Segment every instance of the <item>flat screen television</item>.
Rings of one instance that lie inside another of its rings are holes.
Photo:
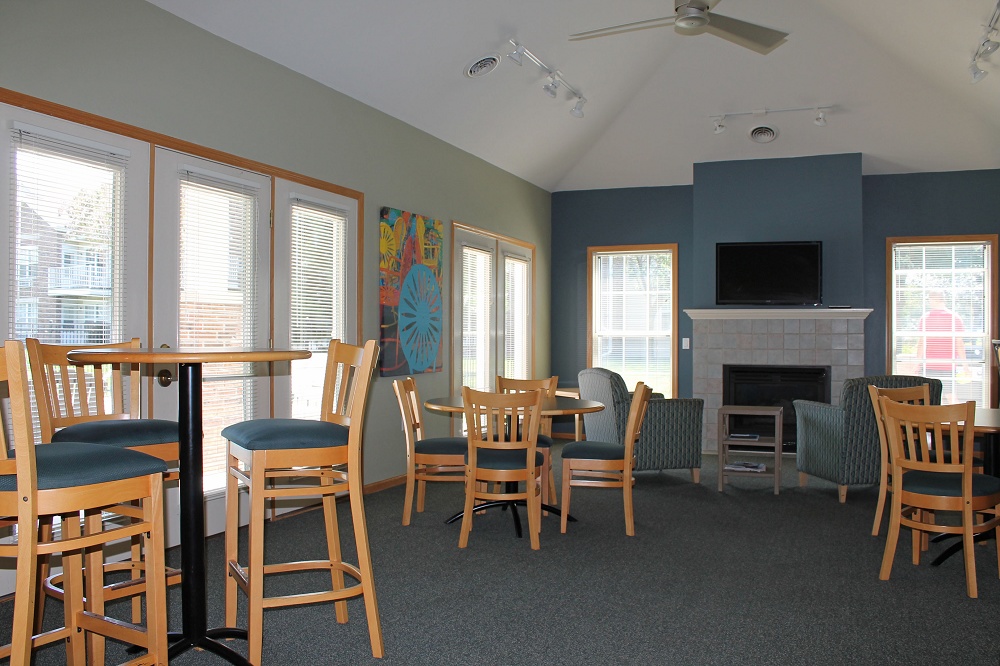
[[[750,242],[716,243],[716,304],[721,305],[818,305],[822,303],[822,241],[798,241],[794,242]]]

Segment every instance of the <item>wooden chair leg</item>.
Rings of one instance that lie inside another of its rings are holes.
[[[402,525],[407,526],[410,524],[413,505],[413,497],[415,490],[415,470],[412,466],[408,465],[406,478]],[[423,510],[422,501],[418,501],[418,512]]]
[[[966,505],[962,512],[962,528],[963,550],[965,567],[967,590],[967,595],[971,598],[977,598],[978,594],[976,573],[975,556],[975,545],[973,534],[974,517],[970,506]]]
[[[103,547],[96,547],[88,550],[84,555],[85,579],[86,610],[96,615],[105,616],[103,563],[104,564]],[[87,632],[86,639],[88,658],[88,664],[95,666],[103,666],[105,652],[106,640],[103,635],[93,632]],[[84,517],[85,535],[98,534],[103,530],[101,510],[87,510]]]
[[[808,474],[800,471],[798,475],[799,481],[799,487],[806,487],[808,480]]]
[[[564,535],[567,531],[568,517],[570,510],[571,486],[572,464],[570,459],[564,459],[562,467],[562,501],[560,525],[560,530]]]
[[[238,468],[239,462],[235,456],[227,455],[226,504],[225,533],[225,560],[226,564],[225,593],[225,626],[235,628],[237,624],[238,596],[238,585],[234,577],[229,572],[230,562],[238,563],[239,495],[239,480],[227,470]]]
[[[264,518],[265,506],[264,493],[265,477],[263,460],[258,460],[256,455],[251,462],[249,494],[250,498],[248,536],[247,574],[248,618],[248,659],[252,664],[259,666],[262,662],[262,640],[264,577]]]
[[[692,468],[691,471],[692,481],[695,485],[700,483],[700,468]]]
[[[356,471],[352,469],[349,473],[349,497],[354,528],[359,570],[373,657],[380,658],[384,656],[384,643],[380,617],[374,585],[374,579],[363,499],[363,489],[360,469]]]
[[[878,536],[883,518],[883,514],[886,502],[887,494],[887,481],[884,475],[880,482],[879,493],[876,508],[872,531],[872,536]]]
[[[343,561],[335,495],[331,493],[323,496],[322,500],[328,557],[331,563],[335,565],[331,567],[331,582],[333,590],[342,590],[346,587],[344,572],[337,564]],[[338,623],[342,624],[348,622],[348,611],[346,599],[335,602],[335,616]],[[333,482],[330,478],[323,477],[320,484],[328,486]]]
[[[39,518],[37,537],[40,541],[51,541],[53,537],[53,516],[44,516]],[[41,633],[45,608],[46,595],[43,591],[39,596],[38,601],[34,608],[34,633]],[[50,571],[50,556],[43,556],[38,558],[37,569],[37,581],[44,581],[48,578]]]
[[[889,525],[888,530],[881,568],[879,576],[880,580],[889,580],[896,550],[900,527],[900,520],[902,508],[900,496],[898,493],[893,493]]]
[[[625,512],[626,532],[627,536],[635,536],[634,521],[634,517],[633,496],[632,492],[633,486],[633,480],[630,474],[623,473],[622,486],[623,484],[624,508]]]
[[[529,478],[525,483],[525,487],[527,498],[528,528],[532,550],[540,550],[540,528],[542,495],[543,491],[547,486],[547,472],[543,466],[537,487],[534,480]]]
[[[78,665],[86,663],[86,642],[82,631],[79,627],[78,619],[84,608],[83,556],[80,550],[62,553],[63,575],[63,589],[64,625],[69,631],[67,646],[67,664]],[[71,539],[79,537],[81,533],[79,514],[62,515],[61,528],[63,538]]]
[[[459,541],[459,548],[467,548],[469,537],[472,527],[472,518],[473,516],[476,481],[471,471],[466,474],[465,493],[465,502]]]
[[[844,485],[838,485],[838,499],[840,504],[846,503],[846,498],[847,494],[848,486]]]
[[[39,594],[39,566],[37,550],[39,528],[37,520],[27,520],[28,525],[19,525],[17,553],[13,627],[11,646],[11,654],[9,662],[12,666],[29,666],[31,659],[31,641],[36,614],[36,605],[41,607],[44,594]],[[47,523],[51,527],[51,517]]]

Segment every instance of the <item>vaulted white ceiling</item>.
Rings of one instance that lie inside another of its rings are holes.
[[[764,56],[709,34],[684,35],[667,26],[585,41],[568,41],[570,33],[673,14],[673,3],[666,0],[507,0],[286,0],[149,0],[156,5],[204,29],[386,113],[550,191],[690,184],[695,162],[861,152],[864,174],[877,174],[1000,168],[1000,52],[981,66],[992,74],[973,86],[968,66],[997,3],[992,0],[718,0],[714,12],[788,32],[787,42]],[[492,73],[475,80],[464,75],[469,64],[485,55],[510,53],[509,38],[516,39],[579,90],[587,99],[582,120],[569,115],[573,101],[561,95],[556,101],[543,94],[544,71],[526,61],[520,68],[505,56]],[[712,117],[720,114],[833,104],[825,128],[814,125],[811,111],[727,117],[727,131],[714,135]],[[755,144],[746,135],[750,127],[764,123],[778,128],[778,137],[770,144]]]

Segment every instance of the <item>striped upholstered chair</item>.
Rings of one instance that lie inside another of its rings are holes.
[[[931,404],[940,404],[942,389],[941,380],[909,375],[882,375],[847,379],[844,383],[839,405],[801,400],[793,401],[796,417],[797,441],[797,464],[800,486],[805,486],[810,475],[837,484],[839,501],[845,503],[848,485],[878,485],[880,478],[881,452],[877,426],[867,386],[873,385],[879,388],[901,388],[929,384]]]
[[[649,402],[644,422],[636,448],[636,463],[633,471],[676,469],[690,469],[694,483],[700,482],[704,410],[703,399],[666,399],[660,394],[654,394]],[[622,377],[613,371],[603,368],[590,368],[579,371],[578,378],[581,398],[605,403],[605,410],[584,415],[585,434],[588,440],[611,442],[623,441],[632,397]]]

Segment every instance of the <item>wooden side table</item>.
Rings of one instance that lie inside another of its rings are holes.
[[[779,406],[752,406],[724,405],[718,411],[718,490],[722,493],[727,477],[737,476],[774,476],[774,494],[778,496],[781,483],[781,466],[783,423],[783,408]],[[763,450],[772,449],[774,453],[774,462],[762,472],[753,471],[725,470],[726,466],[729,462],[729,451],[731,445],[758,447]],[[735,415],[744,416],[769,416],[774,418],[773,437],[760,436],[756,440],[733,436],[741,433],[730,433],[730,417]]]

